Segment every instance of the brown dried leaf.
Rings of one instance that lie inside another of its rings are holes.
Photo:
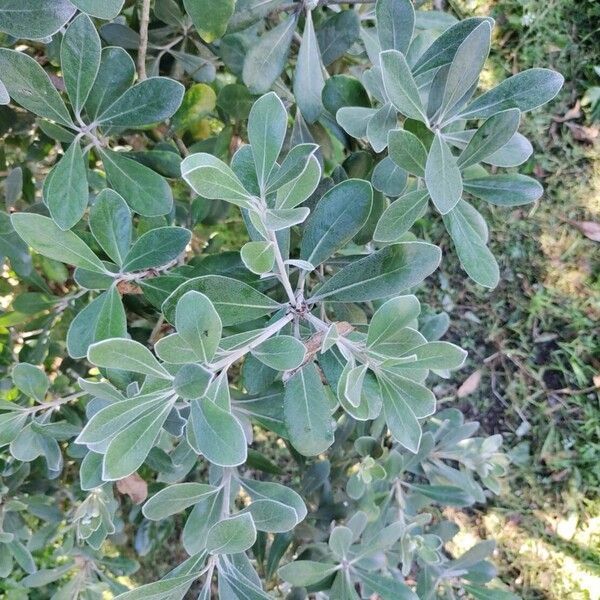
[[[148,492],[147,483],[136,473],[134,473],[116,482],[117,489],[121,494],[128,495],[134,504],[140,504],[147,498]]]
[[[596,242],[600,242],[600,224],[592,221],[570,221],[571,224],[577,228],[588,238]]]
[[[479,387],[481,380],[482,374],[480,370],[476,370],[465,380],[457,390],[457,394],[458,398],[462,398],[467,396],[475,392]]]

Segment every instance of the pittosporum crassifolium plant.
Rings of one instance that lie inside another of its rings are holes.
[[[415,8],[409,0],[335,3],[328,0],[154,0],[0,0],[0,124],[5,211],[0,213],[0,254],[7,258],[2,283],[5,310],[0,316],[0,357],[5,370],[0,411],[0,586],[7,598],[100,599],[111,593],[122,599],[354,599],[515,598],[497,579],[489,561],[494,542],[485,540],[458,557],[447,546],[458,530],[443,508],[471,506],[498,492],[507,464],[499,436],[477,437],[478,426],[452,407],[437,412],[433,383],[463,365],[466,352],[443,340],[450,316],[434,311],[419,294],[419,285],[440,266],[439,239],[419,239],[410,230],[418,220],[423,237],[441,220],[467,276],[488,289],[499,283],[499,267],[487,246],[488,228],[477,208],[482,201],[509,207],[539,200],[541,185],[513,169],[529,158],[533,148],[518,131],[521,114],[551,100],[561,88],[562,76],[543,68],[527,70],[482,93],[478,80],[489,51],[494,21],[486,17],[458,21],[449,14]],[[136,553],[168,558],[173,570],[134,590]],[[227,232],[222,221],[246,226],[235,251],[222,249],[212,231]]]

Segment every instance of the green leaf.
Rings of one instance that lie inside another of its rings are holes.
[[[79,141],[72,143],[49,174],[47,186],[44,191],[45,200],[53,220],[61,229],[66,230],[71,228],[80,220],[84,213],[88,203],[89,196],[85,162]]]
[[[198,578],[198,574],[194,573],[189,575],[174,576],[163,580],[144,585],[138,588],[122,593],[115,597],[115,600],[181,600],[186,594],[194,580]]]
[[[366,135],[376,153],[384,150],[387,145],[389,131],[397,126],[397,116],[395,108],[389,102],[379,108],[368,121],[366,129]]]
[[[205,394],[208,388],[212,378],[212,373],[200,365],[194,364],[184,364],[177,373],[173,382],[173,388],[182,399],[190,400],[199,398]]]
[[[292,336],[280,335],[266,340],[252,350],[252,355],[260,361],[273,369],[283,371],[297,369],[305,359],[306,349],[303,343]]]
[[[501,111],[516,107],[522,112],[530,111],[552,100],[559,92],[564,82],[564,76],[550,69],[534,68],[519,73],[503,81],[499,85],[478,97],[459,114],[458,118],[464,119],[487,118]]]
[[[441,120],[444,115],[456,108],[458,104],[464,96],[477,81],[489,53],[491,38],[491,25],[485,20],[471,32],[459,46],[450,65],[446,78],[442,102],[439,111]]]
[[[520,600],[520,597],[512,592],[498,589],[494,589],[473,585],[464,585],[465,591],[472,595],[477,600]]]
[[[215,4],[212,0],[184,0],[184,6],[200,36],[206,42],[212,42],[223,36],[227,29],[228,22],[234,12],[235,4],[235,0],[222,0]]]
[[[543,193],[543,188],[538,181],[530,177],[519,174],[498,174],[484,177],[466,180],[464,182],[465,191],[492,204],[499,206],[517,206],[532,203],[539,199]]]
[[[317,40],[321,55],[321,59],[324,66],[328,66],[336,60],[343,56],[359,38],[360,34],[360,19],[356,10],[343,10],[330,16],[319,28],[316,32]],[[331,112],[335,115],[335,110]]]
[[[300,253],[300,258],[309,262],[316,267],[346,245],[361,229],[368,219],[372,205],[373,191],[371,186],[368,182],[358,179],[348,179],[335,186],[326,192],[319,201],[304,229]]]
[[[87,15],[81,14],[70,23],[63,37],[60,50],[61,64],[65,86],[75,113],[79,115],[91,91],[99,69],[101,57],[101,44],[99,36],[93,23]]]
[[[165,398],[164,394],[151,393],[146,395],[135,396],[127,399],[112,402],[94,414],[90,419],[75,441],[78,444],[88,445],[90,447],[102,446],[103,452],[107,441],[112,439],[121,431],[144,416],[165,404]]]
[[[127,336],[127,323],[125,311],[120,295],[114,284],[106,293],[102,306],[98,314],[93,340],[98,341],[111,338],[118,338]],[[92,324],[88,322],[88,327]]]
[[[381,49],[384,50],[396,50],[405,54],[407,51],[412,38],[415,21],[415,12],[411,0],[379,0],[376,5],[377,31]]]
[[[446,485],[429,485],[411,484],[411,489],[441,504],[449,506],[464,507],[473,504],[474,500],[472,496],[466,491],[458,487]]]
[[[249,513],[252,517],[257,530],[275,533],[280,533],[292,530],[297,525],[296,512],[290,507],[279,502],[267,499],[262,499],[253,502],[243,511]]]
[[[276,201],[276,209],[290,209],[294,208],[309,198],[316,189],[321,178],[321,168],[318,159],[313,155],[308,160],[302,172],[293,180],[283,185],[277,190]]]
[[[221,320],[214,306],[207,296],[197,291],[189,291],[180,298],[176,306],[175,323],[178,334],[195,353],[203,363],[210,362],[213,358],[221,340],[222,328]]]
[[[416,285],[422,281],[436,269],[441,259],[441,253],[438,247],[424,242],[405,242],[388,246],[360,260],[351,263],[333,276],[317,289],[310,301],[315,302],[326,299],[337,302],[362,302],[391,296]]]
[[[404,447],[415,454],[418,450],[420,443],[422,431],[418,420],[403,396],[385,377],[378,377],[383,404],[385,419],[387,425],[394,439]]]
[[[150,217],[163,215],[168,213],[172,210],[173,199],[171,189],[165,179],[147,167],[125,156],[121,153],[111,151],[103,148],[100,152],[109,182],[112,186],[126,201],[132,210],[141,215]]]
[[[181,103],[185,89],[183,85],[169,78],[163,77],[151,77],[135,85],[127,90],[95,119],[98,124],[130,128],[141,127],[163,121],[174,115]]]
[[[50,218],[31,213],[16,213],[11,216],[12,225],[21,238],[37,252],[49,258],[98,273],[105,273],[106,269],[100,260],[82,240],[74,233],[70,231],[62,231]]]
[[[176,259],[185,249],[191,238],[191,232],[181,227],[167,226],[152,229],[141,236],[133,245],[124,259],[123,271],[129,272],[162,266]]]
[[[307,10],[302,40],[296,64],[294,75],[293,90],[297,105],[303,116],[308,123],[313,123],[317,121],[323,110],[321,95],[325,83],[320,51],[316,37],[312,17],[312,11]]]
[[[479,213],[472,207],[464,201],[460,201],[455,208],[443,217],[444,223],[453,241],[461,264],[471,279],[484,286],[493,289],[499,282],[499,269],[496,260],[486,245],[486,240],[482,238],[478,230],[474,227],[472,211],[480,217]]]
[[[2,81],[11,97],[14,101],[18,102],[21,106],[37,115],[57,122],[68,127],[74,127],[71,117],[62,99],[46,73],[40,65],[34,59],[23,53],[0,47],[0,72],[2,76]],[[22,11],[24,2],[18,1],[18,7],[14,7],[14,11]],[[2,9],[0,4],[0,16],[2,13]],[[35,0],[29,0],[32,5]]]
[[[124,4],[124,0],[70,0],[80,10],[94,17],[105,20],[111,20],[118,16]]]
[[[10,444],[19,434],[25,425],[29,417],[28,413],[24,411],[11,411],[13,412],[0,413],[0,447]]]
[[[491,18],[472,17],[458,22],[450,27],[432,43],[415,64],[414,71],[415,76],[451,63],[459,47],[472,31],[478,27],[483,22],[488,22],[492,27],[494,22]]]
[[[347,107],[341,107],[336,114],[336,119],[340,126],[351,136],[355,138],[366,138],[368,125],[370,121],[377,111],[376,109],[357,106],[349,106]]]
[[[43,402],[49,387],[49,382],[45,373],[39,368],[33,365],[26,363],[20,363],[14,366],[12,373],[13,382],[19,390],[28,396],[35,399],[39,402]]]
[[[196,452],[200,453],[211,463],[225,467],[233,467],[243,464],[247,457],[247,443],[242,426],[236,417],[228,411],[218,406],[206,397],[192,402],[190,415],[187,427],[187,436],[188,442]]]
[[[248,136],[252,150],[258,183],[261,191],[265,190],[270,176],[283,145],[287,127],[287,112],[281,100],[273,91],[256,100],[250,112],[248,122]]]
[[[88,347],[95,341],[95,332],[99,316],[106,298],[106,293],[102,293],[78,313],[72,321],[67,332],[67,350],[70,357],[75,358],[84,358],[87,354]]]
[[[394,163],[410,173],[419,177],[424,177],[427,158],[427,150],[419,138],[409,131],[402,129],[393,129],[388,135],[389,156]]]
[[[380,58],[383,82],[384,87],[389,100],[400,113],[407,117],[421,121],[427,124],[428,120],[420,98],[418,89],[413,77],[409,66],[404,55],[400,52],[396,50],[386,50],[380,54]]]
[[[192,128],[199,123],[199,121],[213,112],[216,106],[217,97],[214,90],[208,85],[203,83],[197,83],[186,90],[182,103],[173,118],[173,126],[176,130],[181,131]]]
[[[126,370],[164,379],[169,379],[170,375],[158,362],[151,352],[143,345],[133,340],[125,339],[109,339],[93,344],[88,351],[88,359],[91,363],[101,367]]]
[[[246,551],[253,545],[256,539],[256,529],[252,517],[249,513],[242,513],[222,520],[217,523],[208,531],[206,543],[207,550],[211,554],[234,554]]]
[[[419,218],[425,214],[428,204],[429,195],[427,190],[417,190],[408,193],[391,203],[381,216],[378,222],[373,236],[375,240],[388,243],[395,242],[401,239],[404,235]]]
[[[332,529],[328,542],[329,547],[338,559],[344,559],[347,555],[353,540],[354,534],[350,528],[343,526],[337,526]]]
[[[167,299],[163,305],[163,313],[170,322],[174,322],[176,304],[182,295],[191,290],[195,290],[204,294],[211,300],[221,319],[223,326],[227,326],[249,321],[275,311],[280,307],[278,303],[247,284],[235,279],[218,275],[208,275],[189,280],[177,288]]]
[[[421,368],[442,370],[445,369],[452,370],[460,368],[463,365],[467,355],[467,352],[452,343],[446,342],[437,341],[424,344],[411,349],[406,355],[414,355],[416,360],[405,365],[399,365],[398,368],[405,366],[409,368]]]
[[[62,26],[66,24],[76,11],[72,3],[67,0],[54,0],[50,2],[41,2],[37,0],[0,0],[0,30],[16,38],[39,39],[51,36],[60,30]]]
[[[131,214],[125,201],[118,193],[110,189],[105,189],[100,192],[90,211],[89,222],[90,229],[96,240],[112,261],[121,267],[131,244],[132,233]]]
[[[368,573],[364,571],[358,571],[358,576],[362,582],[368,586],[368,589],[380,596],[382,600],[419,600],[419,598],[407,585],[400,581],[383,575],[379,573]]]
[[[104,457],[102,475],[104,480],[112,481],[121,479],[135,472],[143,463],[154,445],[172,407],[172,402],[162,402],[162,403],[136,420],[121,431],[110,441]]]
[[[429,194],[438,211],[443,215],[452,210],[462,197],[463,187],[461,174],[455,159],[439,132],[435,136],[427,158],[425,173],[425,180]]]
[[[169,485],[150,498],[144,505],[142,511],[145,517],[156,522],[177,513],[181,512],[190,506],[194,505],[199,501],[217,493],[217,488],[208,484],[189,482]]]
[[[307,514],[307,508],[301,496],[290,488],[280,484],[272,482],[268,482],[252,479],[241,478],[239,481],[254,502],[261,500],[268,500],[282,504],[294,510],[296,517],[296,522],[299,523],[304,520]]]
[[[284,404],[284,418],[289,434],[290,441],[297,451],[306,456],[316,456],[331,446],[334,440],[331,415],[330,414],[330,404],[315,365],[311,362],[300,369],[288,380],[285,387]]]
[[[370,102],[369,97],[361,82],[357,79],[348,75],[340,74],[328,78],[323,89],[322,98],[324,108],[334,116],[341,107],[370,107]],[[348,12],[355,14],[355,11],[343,11],[341,14]]]
[[[246,243],[241,249],[240,254],[242,260],[247,268],[254,273],[259,274],[270,272],[273,268],[275,257],[274,247],[272,242],[260,241]]]
[[[29,575],[20,581],[21,585],[27,588],[36,588],[45,586],[61,578],[74,568],[74,563],[70,561],[69,563],[50,569],[43,569]]]
[[[420,304],[415,295],[407,295],[393,298],[384,303],[374,314],[369,325],[367,344],[369,347],[392,341],[397,333],[404,328],[410,326],[418,317],[420,313]]]
[[[460,168],[464,169],[472,165],[476,164],[492,155],[506,145],[514,136],[518,128],[520,120],[520,111],[517,109],[510,109],[498,113],[486,120],[483,124],[475,133],[463,151],[458,158],[457,163]]]
[[[387,156],[376,165],[372,173],[371,180],[374,189],[389,197],[396,197],[400,196],[407,186],[408,174],[406,171],[398,166]]]
[[[252,94],[261,94],[267,92],[272,86],[283,70],[287,60],[291,43],[295,29],[297,19],[296,15],[290,15],[287,19],[261,36],[260,40],[247,53],[244,61],[243,72],[243,81]]]
[[[340,566],[322,561],[299,560],[287,564],[281,567],[277,572],[281,578],[295,586],[307,586],[315,584],[319,582],[338,570]]]
[[[182,177],[195,192],[208,199],[218,199],[226,201],[246,209],[252,208],[252,195],[247,191],[234,173],[227,165],[217,158],[207,153],[197,153],[186,157],[181,164]]]
[[[94,83],[85,105],[86,111],[90,118],[94,120],[128,90],[133,83],[135,75],[135,65],[129,53],[122,48],[110,46],[102,49],[99,69]]]

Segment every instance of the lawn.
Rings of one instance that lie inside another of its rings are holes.
[[[448,4],[458,15],[491,14],[497,20],[494,49],[486,76],[490,84],[524,68],[546,66],[559,70],[566,78],[565,88],[549,108],[527,115],[521,129],[532,141],[536,152],[522,171],[539,177],[546,189],[544,198],[532,208],[514,210],[488,209],[494,254],[501,257],[502,282],[496,290],[487,293],[465,282],[450,256],[435,288],[435,302],[451,313],[453,338],[470,352],[470,364],[439,392],[449,404],[458,405],[488,432],[501,433],[515,463],[503,492],[490,505],[462,518],[467,532],[461,542],[468,547],[475,537],[494,537],[499,541],[496,559],[502,580],[525,599],[600,599],[600,406],[597,386],[600,382],[600,245],[580,232],[577,221],[600,221],[600,167],[598,148],[600,123],[592,121],[589,106],[580,107],[587,89],[600,83],[592,67],[600,64],[600,2],[581,0],[451,0]]]

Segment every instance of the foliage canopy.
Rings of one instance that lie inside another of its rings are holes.
[[[493,289],[501,276],[478,203],[510,207],[538,201],[543,190],[537,181],[514,170],[531,156],[532,146],[518,131],[521,114],[552,100],[562,85],[562,76],[544,68],[530,69],[481,94],[478,81],[491,45],[492,18],[454,19],[450,14],[416,9],[409,0],[341,3],[312,0],[288,4],[280,0],[158,0],[136,4],[119,0],[0,0],[0,127],[6,143],[5,212],[0,212],[0,253],[7,261],[3,284],[11,299],[0,319],[3,366],[7,367],[0,404],[0,572],[9,598],[101,598],[106,590],[123,599],[182,599],[191,588],[198,599],[327,598],[333,600],[454,598],[455,593],[502,600],[515,597],[495,585],[488,540],[453,559],[444,548],[458,529],[440,513],[443,506],[468,507],[497,492],[508,463],[499,436],[476,437],[477,426],[452,407],[437,412],[431,379],[444,378],[464,363],[466,351],[442,339],[450,320],[417,297],[419,286],[444,260],[439,244],[456,253],[468,278]],[[186,555],[163,579],[130,591],[117,577],[134,573],[137,565],[128,552],[115,557],[114,547],[132,542],[139,555],[156,551],[176,525]],[[232,215],[241,216],[248,235],[239,251],[224,251],[200,235]],[[443,221],[450,241],[431,239],[424,216]]]

